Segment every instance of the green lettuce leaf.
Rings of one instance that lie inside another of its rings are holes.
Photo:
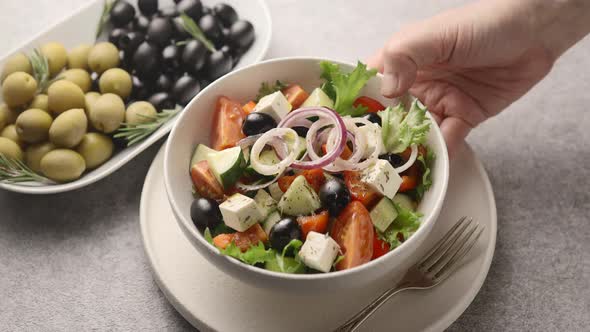
[[[224,249],[218,248],[221,254],[233,257],[245,263],[250,265],[254,265],[260,263],[264,263],[275,258],[276,251],[272,249],[266,249],[262,242],[258,242],[258,245],[252,245],[246,252],[242,252],[238,246],[237,247],[233,241]]]
[[[257,95],[255,99],[256,103],[257,102],[263,97],[270,94],[274,93],[274,92],[282,90],[288,86],[288,84],[279,80],[276,80],[274,84],[266,82],[263,82],[260,87]]]
[[[434,152],[427,148],[427,152],[425,157],[421,155],[417,156],[417,160],[422,164],[424,171],[422,178],[422,180],[415,189],[415,194],[418,199],[422,198],[425,192],[429,190],[432,184],[432,177],[431,168],[433,165],[436,157]]]
[[[334,110],[344,117],[345,115],[358,116],[363,115],[366,111],[366,107],[354,107],[353,104],[358,95],[369,79],[376,75],[377,71],[373,69],[368,70],[366,65],[359,61],[353,71],[349,73],[343,73],[339,65],[323,60],[320,64],[322,71],[320,77],[326,81],[322,86],[322,90],[331,98],[334,100]]]
[[[405,208],[394,202],[394,205],[398,213],[397,217],[385,232],[378,232],[379,238],[390,244],[390,250],[392,250],[399,246],[402,242],[406,240],[419,228],[420,224],[421,213]],[[399,240],[401,235],[403,241]]]
[[[382,119],[382,136],[384,145],[387,151],[391,153],[400,153],[413,144],[421,144],[425,142],[431,125],[430,121],[426,116],[427,109],[417,100],[412,103],[408,112],[405,112],[405,106],[400,104],[395,107],[389,107],[378,113]]]
[[[282,272],[287,273],[301,273],[305,266],[298,255],[299,251],[303,244],[303,242],[297,239],[292,239],[284,248],[281,255],[277,254],[275,256],[276,262]],[[289,251],[292,251],[294,255],[294,259],[286,256]]]

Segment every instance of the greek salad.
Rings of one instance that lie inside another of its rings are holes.
[[[196,197],[191,206],[191,218],[204,237],[223,254],[264,269],[286,273],[323,273],[353,268],[378,258],[402,244],[419,228],[421,214],[415,209],[432,183],[431,168],[436,157],[425,141],[431,125],[424,106],[417,100],[386,107],[376,100],[360,94],[363,87],[377,73],[360,63],[349,73],[332,62],[320,62],[323,84],[308,92],[295,82],[263,83],[256,98],[244,104],[224,96],[218,98],[214,114],[209,145],[199,144],[193,154],[189,169]]]

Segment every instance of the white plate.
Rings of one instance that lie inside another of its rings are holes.
[[[46,42],[53,41],[61,42],[68,49],[82,43],[93,43],[98,20],[101,14],[104,0],[96,0],[77,12],[26,42],[21,46],[5,54],[0,61],[0,69],[9,56],[19,51],[23,51],[28,54],[35,48]],[[63,192],[77,189],[93,183],[109,175],[120,168],[170,131],[176,119],[175,117],[142,142],[118,152],[113,157],[100,167],[84,174],[80,179],[68,183],[52,185],[16,185],[0,183],[0,188],[12,191],[30,194],[49,194]],[[254,44],[242,57],[235,69],[241,68],[257,62],[263,59],[270,45],[272,26],[269,10],[264,0],[247,1],[233,0],[202,0],[203,3],[209,6],[223,1],[233,6],[240,17],[250,21],[254,26],[256,37]],[[160,8],[168,4],[172,4],[172,0],[160,0]],[[137,1],[128,1],[134,4]]]
[[[224,274],[210,263],[193,248],[176,223],[167,199],[163,178],[164,145],[153,162],[146,178],[142,193],[140,209],[140,220],[145,249],[153,270],[155,280],[172,305],[192,324],[201,330],[235,331],[330,331],[370,301],[377,294],[366,294],[363,290],[320,297],[277,292],[256,288]],[[473,252],[464,260],[464,264],[444,283],[430,291],[409,291],[399,294],[383,306],[363,327],[362,331],[442,331],[458,318],[469,305],[483,284],[492,260],[496,239],[496,206],[490,182],[484,169],[469,147],[465,146],[452,163],[447,197],[440,216],[425,243],[432,244],[462,215],[469,215],[486,227]],[[418,255],[427,250],[428,244]]]

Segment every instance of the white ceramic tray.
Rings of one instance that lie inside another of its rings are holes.
[[[189,243],[176,222],[168,202],[163,179],[164,145],[153,162],[146,178],[142,193],[140,209],[141,228],[145,249],[154,273],[154,278],[169,301],[189,322],[202,331],[330,331],[365,305],[378,294],[370,294],[364,290],[320,296],[276,292],[257,288],[226,275],[210,263]],[[454,222],[464,215],[470,216],[485,226],[485,230],[474,249],[466,258],[460,268],[447,280],[432,290],[402,292],[387,303],[362,327],[360,331],[443,331],[462,314],[472,301],[483,284],[489,269],[495,248],[497,223],[495,202],[490,182],[484,169],[469,147],[465,146],[452,161],[448,191],[441,214],[424,246],[416,255],[415,260],[442,236]]]
[[[28,54],[35,48],[46,42],[53,41],[61,42],[68,49],[82,43],[93,43],[99,18],[102,12],[104,0],[95,0],[69,17],[35,36],[21,46],[3,55],[0,61],[0,69],[9,56],[19,51],[23,51]],[[84,174],[80,179],[68,183],[52,185],[24,185],[0,183],[0,188],[12,191],[30,194],[50,194],[74,190],[91,184],[109,175],[120,168],[170,131],[177,118],[173,118],[142,142],[118,152],[104,164],[97,168]],[[272,26],[269,10],[265,1],[261,0],[242,1],[238,0],[202,0],[203,3],[209,6],[222,1],[233,6],[240,17],[250,21],[254,26],[256,37],[255,44],[243,55],[235,70],[257,62],[263,59],[270,45]],[[171,4],[173,0],[160,0],[160,7]],[[135,0],[128,1],[135,5]]]

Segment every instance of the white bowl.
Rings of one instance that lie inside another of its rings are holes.
[[[193,149],[200,143],[208,144],[212,116],[217,98],[224,95],[241,102],[246,102],[254,97],[260,84],[264,82],[273,82],[277,79],[302,85],[308,92],[321,84],[319,62],[326,59],[312,58],[284,58],[262,62],[229,74],[207,87],[189,103],[172,130],[165,150],[164,177],[169,201],[179,225],[194,247],[210,260],[212,264],[238,279],[249,282],[259,287],[293,291],[322,291],[366,286],[370,283],[386,278],[390,279],[409,267],[411,262],[410,257],[421,245],[430,231],[440,212],[447,188],[449,173],[449,164],[446,147],[439,128],[434,124],[428,137],[428,145],[433,149],[437,157],[433,170],[433,185],[425,195],[418,209],[424,215],[419,230],[399,247],[378,259],[352,269],[322,274],[289,274],[274,272],[247,265],[227,256],[220,255],[217,249],[208,243],[194,225],[190,216],[190,207],[193,200],[192,185],[188,170]],[[378,99],[386,105],[393,103],[385,99],[379,94],[379,86],[383,76],[379,75],[369,81],[362,94]],[[352,71],[353,65],[330,60],[340,64],[344,68]]]
[[[82,43],[94,43],[97,23],[102,11],[104,0],[95,0],[86,6],[57,24],[40,33],[19,47],[5,54],[0,61],[0,69],[9,56],[22,50],[28,54],[35,48],[46,42],[53,41],[61,42],[68,49]],[[113,173],[168,133],[171,129],[178,116],[176,116],[161,127],[151,135],[136,145],[124,149],[118,152],[110,159],[99,167],[86,173],[78,180],[67,183],[51,185],[34,184],[30,185],[0,183],[0,188],[16,192],[31,194],[48,194],[64,192],[77,189],[93,183]],[[249,1],[231,0],[201,0],[204,4],[211,6],[220,2],[225,2],[234,7],[240,17],[250,21],[254,27],[256,35],[256,39],[252,46],[242,57],[234,70],[256,63],[263,59],[270,45],[272,26],[269,10],[264,0]],[[160,8],[173,3],[172,0],[159,0]],[[135,5],[136,1],[128,1]],[[0,103],[2,99],[0,95]]]

